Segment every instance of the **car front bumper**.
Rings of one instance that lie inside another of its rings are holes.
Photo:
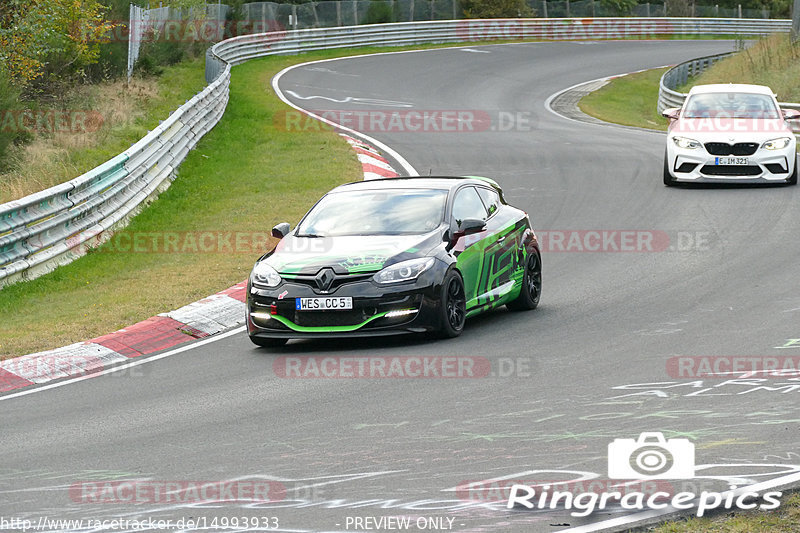
[[[794,171],[796,164],[795,141],[786,148],[781,150],[757,149],[754,154],[746,156],[748,165],[719,165],[718,160],[722,157],[708,153],[704,147],[693,149],[685,149],[677,147],[668,139],[667,162],[670,172],[675,182],[700,183],[777,183],[786,182]]]
[[[415,282],[384,286],[380,286],[368,280],[345,284],[329,294],[321,294],[308,285],[286,280],[276,289],[264,289],[248,284],[246,315],[247,329],[250,336],[269,338],[318,338],[378,336],[405,333],[420,333],[437,329],[439,325],[439,301],[441,289],[431,276],[423,276]],[[349,310],[301,311],[296,308],[296,298],[317,298],[321,297],[352,297],[353,308]]]

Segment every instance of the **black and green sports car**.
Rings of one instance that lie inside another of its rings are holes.
[[[308,338],[385,335],[406,332],[434,332],[447,338],[460,335],[467,317],[504,305],[515,310],[533,309],[538,305],[541,291],[541,258],[538,243],[526,213],[507,204],[496,181],[478,177],[414,177],[364,181],[338,186],[318,201],[293,231],[287,222],[274,226],[273,235],[281,239],[275,249],[261,257],[255,264],[247,286],[247,330],[252,341],[259,346],[280,346],[291,338]]]

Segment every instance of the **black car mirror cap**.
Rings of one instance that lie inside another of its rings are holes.
[[[280,239],[284,237],[290,232],[291,228],[290,224],[288,222],[284,222],[278,224],[272,228],[272,232],[271,233],[273,237]]]
[[[478,233],[486,229],[486,224],[484,220],[478,219],[469,218],[461,221],[458,227],[458,233],[462,235],[469,235],[473,234]]]

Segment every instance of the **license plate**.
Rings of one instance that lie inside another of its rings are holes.
[[[296,298],[296,310],[307,310],[311,311],[328,310],[349,310],[353,308],[352,297],[327,297],[325,298]]]
[[[715,157],[715,165],[749,165],[749,159],[746,157]]]

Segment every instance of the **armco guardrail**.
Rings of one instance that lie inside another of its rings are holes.
[[[701,73],[707,69],[717,61],[731,55],[732,52],[698,58],[676,65],[662,75],[659,85],[659,94],[657,104],[657,111],[660,113],[669,108],[678,108],[682,106],[688,94],[679,92],[674,89],[680,86],[686,84],[689,78]],[[800,103],[779,102],[780,107],[789,108],[800,109]]]
[[[0,205],[0,286],[24,279],[32,279],[78,257],[110,236],[113,230],[124,225],[150,199],[167,186],[174,177],[174,171],[197,141],[218,122],[226,107],[229,92],[230,70],[228,66],[215,81],[174,112],[155,129],[125,152],[83,175],[68,182],[12,202]]]
[[[137,212],[140,207],[167,185],[188,151],[222,117],[228,98],[231,66],[258,57],[277,54],[295,54],[314,50],[375,45],[392,46],[433,43],[528,39],[561,40],[644,38],[665,35],[729,35],[752,36],[789,31],[791,22],[786,20],[685,18],[600,18],[596,19],[504,19],[433,21],[298,30],[241,36],[217,43],[207,51],[206,78],[210,85],[176,111],[155,130],[122,154],[72,181],[0,206],[0,286],[22,279],[31,279],[79,256],[89,247],[99,244]]]
[[[671,68],[661,77],[659,87],[659,95],[657,103],[657,110],[659,114],[668,108],[681,107],[687,95],[674,90],[678,87],[686,83],[690,77],[699,74],[707,69],[717,61],[731,55],[731,52],[694,59],[677,65]]]

